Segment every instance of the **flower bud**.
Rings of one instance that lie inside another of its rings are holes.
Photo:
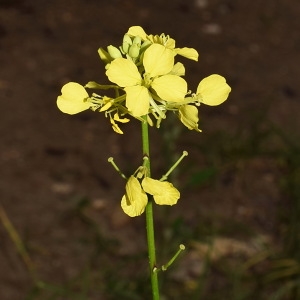
[[[139,46],[140,48],[141,44],[141,38],[138,36],[136,36],[133,40],[133,44],[135,44]]]
[[[108,52],[110,56],[114,59],[122,57],[122,55],[119,49],[111,45],[107,47]]]
[[[129,35],[127,34],[125,34],[123,38],[122,51],[123,49],[124,53],[128,53],[129,47],[132,45],[132,41]]]
[[[131,58],[137,58],[139,56],[140,48],[137,44],[134,44],[130,47],[129,52],[130,53],[128,53]]]

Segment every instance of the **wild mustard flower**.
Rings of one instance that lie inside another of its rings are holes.
[[[126,92],[126,106],[129,112],[134,118],[149,114],[150,104],[154,104],[154,99],[163,99],[164,101],[177,102],[183,101],[187,91],[187,84],[184,79],[176,75],[170,74],[174,65],[174,55],[172,51],[158,44],[153,44],[144,53],[143,61],[144,73],[141,75],[137,67],[132,60],[123,58],[118,58],[112,61],[106,72],[107,77],[110,81],[115,83],[119,86],[124,87],[124,91]],[[152,109],[161,115],[161,112],[157,106],[153,105]]]
[[[156,204],[161,205],[175,205],[180,197],[180,192],[169,182],[156,180],[149,177],[146,177],[140,182],[133,174],[128,180],[125,187],[125,194],[122,198],[121,202],[121,206],[123,210],[128,216],[133,217],[139,216],[143,213],[148,202],[148,198],[147,194],[152,195],[154,200]]]
[[[185,98],[189,104],[185,104],[180,106],[178,110],[178,115],[180,120],[187,128],[191,130],[201,131],[198,127],[198,122],[199,120],[197,107],[190,104],[194,103],[198,106],[203,103],[210,106],[214,106],[218,105],[222,103],[227,99],[231,89],[226,82],[225,78],[217,74],[213,74],[203,79],[198,85],[196,93],[191,96]]]

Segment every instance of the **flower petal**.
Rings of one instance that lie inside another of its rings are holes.
[[[142,79],[140,74],[136,66],[131,60],[123,58],[118,58],[114,60],[113,60],[109,66],[107,72],[106,70],[106,74],[108,78],[111,82],[115,83],[121,87],[132,86],[139,84],[140,84]]]
[[[197,90],[197,96],[199,93],[201,100],[201,102],[207,105],[214,106],[218,105],[222,103],[227,99],[229,94],[231,90],[230,86],[226,83],[226,79],[220,75],[214,74],[203,79],[199,84]]]
[[[175,205],[180,197],[180,193],[171,183],[164,181],[162,182],[158,180],[153,179],[149,177],[145,177],[142,182],[142,186],[145,192],[149,194],[153,195],[154,201],[159,205]]]
[[[185,95],[186,95],[187,91],[187,85],[186,81],[182,78],[178,76],[174,75],[163,75],[165,76],[158,77],[154,79],[151,85],[151,88],[153,88],[159,97],[163,100],[174,102],[184,101],[183,100]]]
[[[142,40],[146,40],[147,39],[147,35],[144,30],[141,26],[133,26],[131,27],[130,27],[127,33],[129,35],[135,37],[135,36],[139,36]]]
[[[180,76],[184,76],[185,74],[185,68],[183,64],[179,62],[177,62],[173,67],[170,73],[168,74]]]
[[[172,70],[174,63],[174,52],[171,50],[159,44],[153,44],[144,52],[143,64],[145,68],[146,73],[149,73],[150,77],[155,77],[161,75],[167,74],[168,73]]]
[[[198,120],[199,122],[198,113],[198,108],[192,105],[181,105],[179,109],[179,118],[180,120],[188,129],[193,130],[193,129],[199,132],[201,132],[201,131],[198,127]]]
[[[165,45],[166,47],[173,50],[175,47],[175,40],[174,39],[169,37]]]
[[[148,114],[150,100],[149,99],[150,96],[147,88],[143,86],[138,85],[138,86],[127,87],[124,89],[126,93],[126,106],[131,114],[135,117],[143,116],[144,115]]]
[[[57,101],[57,105],[60,110],[65,113],[70,114],[72,115],[83,111],[88,109],[93,105],[90,103],[85,101],[85,99],[89,97],[89,96],[84,87],[81,85],[77,83],[73,82],[69,82],[63,86],[61,90],[62,94],[61,96],[58,96]]]
[[[189,48],[185,47],[183,48],[176,48],[175,51],[178,55],[180,55],[192,60],[198,61],[199,54],[198,53],[194,48]]]
[[[143,191],[139,182],[134,176],[130,176],[129,180],[128,180],[125,188],[126,192],[121,201],[121,206],[124,212],[131,217],[135,217],[141,215],[144,211],[147,204],[148,200],[146,193]]]

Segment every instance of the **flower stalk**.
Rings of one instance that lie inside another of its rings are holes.
[[[147,242],[148,246],[149,269],[150,273],[151,280],[152,292],[153,300],[159,300],[159,295],[158,274],[156,271],[156,254],[155,239],[154,228],[153,205],[153,200],[150,196],[145,209],[146,221]],[[149,177],[151,175],[150,158],[149,135],[148,128],[148,124],[145,115],[144,120],[141,124],[142,136],[142,146],[143,158],[147,157],[149,159],[144,159],[144,165],[146,169]]]
[[[180,244],[179,247],[178,251],[175,254],[169,261],[169,262],[161,267],[162,272],[163,271],[165,271],[169,268],[167,267],[170,267],[180,254],[181,252],[185,250],[185,246],[182,244]]]

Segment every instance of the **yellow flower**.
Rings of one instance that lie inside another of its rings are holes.
[[[60,110],[64,113],[71,114],[71,115],[76,114],[85,110],[89,109],[93,105],[91,103],[86,101],[86,100],[89,96],[84,87],[81,85],[77,83],[73,82],[69,82],[63,86],[61,90],[62,94],[61,96],[58,96],[57,101],[57,105]]]
[[[135,217],[141,215],[144,211],[148,201],[147,195],[146,194],[141,187],[140,183],[139,182],[134,176],[130,176],[125,187],[126,192],[121,201],[121,206],[124,212],[131,217]]]
[[[141,185],[137,178],[132,175],[128,180],[125,187],[126,192],[121,201],[121,207],[125,213],[131,217],[135,217],[141,215],[145,210],[145,208],[148,202],[147,193],[153,196],[155,203],[159,205],[175,205],[180,197],[180,193],[170,182],[156,180],[149,177],[144,178]]]
[[[172,51],[158,44],[153,44],[145,51],[143,59],[143,64],[145,71],[143,79],[137,67],[132,60],[123,58],[118,58],[112,61],[106,73],[110,81],[124,88],[126,95],[126,106],[130,113],[135,117],[139,117],[148,114],[150,106],[150,102],[154,100],[152,99],[174,102],[179,102],[183,100],[187,92],[187,84],[185,80],[178,76],[173,74],[169,74],[172,70],[174,66],[174,55]]]
[[[145,192],[149,194],[153,195],[154,201],[159,205],[175,205],[180,197],[180,192],[170,183],[169,182],[156,180],[149,177],[145,177],[142,182],[142,186]]]
[[[229,94],[231,90],[230,86],[227,84],[225,78],[216,74],[214,74],[205,78],[199,83],[196,94],[194,94],[190,97],[185,98],[186,102],[194,103],[195,102],[197,106],[201,103],[212,106],[218,105],[222,103],[227,99]],[[199,122],[198,114],[198,110],[196,106],[187,104],[182,104],[184,105],[179,106],[178,113],[180,121],[190,130],[195,130],[201,133],[201,131],[198,127],[198,120]]]
[[[175,48],[175,40],[164,34],[158,35],[147,35],[144,30],[141,26],[133,26],[131,27],[130,27],[127,33],[130,36],[134,36],[132,37],[138,36],[144,41],[150,41],[151,43],[155,43],[160,44],[171,50],[175,52],[175,56],[177,54],[185,57],[192,60],[198,61],[198,53],[195,49],[191,48],[183,47],[185,48]]]
[[[210,106],[214,106],[218,105],[222,103],[227,99],[229,94],[231,90],[230,86],[226,83],[226,79],[220,75],[214,74],[203,79],[199,84],[197,89],[196,96],[200,101],[200,102]]]

